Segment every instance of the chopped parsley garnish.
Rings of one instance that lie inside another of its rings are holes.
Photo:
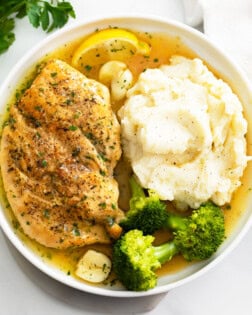
[[[51,75],[52,79],[53,78],[57,76],[57,72],[52,72]]]
[[[43,213],[43,216],[48,219],[49,219],[50,215],[50,211],[47,209],[45,209]]]
[[[75,236],[80,236],[80,232],[76,223],[74,223],[73,226],[73,230],[72,231]]]
[[[72,157],[76,157],[80,154],[81,150],[81,147],[77,147],[73,149],[72,153]]]
[[[106,203],[105,202],[101,202],[100,204],[99,202],[99,207],[101,207],[103,209],[107,208],[106,207]]]
[[[69,130],[74,131],[75,131],[79,128],[78,127],[74,125],[70,125],[72,126],[69,126]]]
[[[92,70],[92,66],[88,65],[84,65],[86,66],[84,67],[86,71],[91,71]]]
[[[41,112],[42,111],[42,107],[38,105],[34,107],[35,110]]]
[[[113,226],[115,222],[114,218],[110,217],[106,217],[108,218],[106,220],[109,226]]]
[[[42,160],[41,162],[41,166],[44,167],[46,167],[48,164],[46,160]]]

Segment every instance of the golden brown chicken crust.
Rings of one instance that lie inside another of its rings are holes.
[[[110,236],[117,237],[120,233],[117,223],[124,215],[118,207],[118,185],[112,176],[115,167],[121,155],[120,140],[120,127],[110,105],[109,94],[107,88],[95,81],[88,79],[80,73],[65,63],[59,60],[52,60],[46,64],[17,104],[11,107],[9,123],[3,130],[0,161],[4,185],[11,206],[25,233],[45,246],[59,248],[66,248],[70,246],[79,246],[95,243],[110,243]]]

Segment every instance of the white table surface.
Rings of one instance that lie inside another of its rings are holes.
[[[65,286],[49,278],[34,267],[19,254],[0,230],[0,315],[49,315],[56,314],[60,315],[115,314],[134,314],[147,313],[151,315],[209,315],[221,315],[225,314],[234,315],[252,315],[252,292],[251,288],[252,276],[252,229],[250,229],[238,246],[215,267],[206,274],[181,287],[174,289],[167,294],[139,299],[118,299],[108,298],[87,294]],[[71,0],[77,14],[77,21],[96,16],[119,13],[145,13],[154,14],[175,19],[184,22],[182,3],[178,0],[157,0],[153,1],[141,0],[130,0],[126,1],[114,0],[87,0],[83,1]],[[42,31],[31,28],[25,19],[17,22],[15,43],[9,51],[0,57],[0,85],[11,68],[32,46],[47,36]],[[76,23],[72,19],[69,23]]]

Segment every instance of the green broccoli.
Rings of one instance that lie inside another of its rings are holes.
[[[130,210],[128,211],[126,217],[119,223],[125,231],[136,229],[142,230],[144,235],[152,234],[161,228],[169,229],[173,231],[174,236],[183,236],[181,243],[184,248],[189,243],[190,251],[190,256],[193,248],[195,249],[197,258],[195,259],[203,259],[207,258],[216,250],[223,240],[224,236],[224,217],[222,209],[210,202],[201,205],[199,209],[193,210],[190,216],[184,217],[167,212],[165,203],[159,200],[158,196],[153,192],[149,190],[149,196],[146,198],[144,191],[132,176],[130,182],[132,193],[132,197],[130,201]],[[202,246],[204,249],[202,254],[200,250]],[[179,242],[177,240],[177,246],[179,246]],[[183,251],[185,256],[186,256],[185,251]],[[200,243],[202,239],[203,244]]]
[[[210,202],[206,202],[197,209],[193,210],[191,215],[187,217],[183,217],[170,214],[166,222],[167,227],[173,230],[174,241],[178,250],[186,260],[203,260],[208,258],[216,251],[223,241],[225,237],[225,224],[224,215],[222,209]]]
[[[142,230],[145,235],[150,234],[159,229],[163,227],[168,218],[168,214],[166,210],[166,206],[164,202],[160,201],[159,197],[153,190],[148,190],[149,196],[146,196],[144,191],[140,185],[136,181],[132,176],[129,181],[132,193],[132,196],[130,200],[130,208],[125,217],[120,223],[121,227],[126,231],[133,229],[138,229]]]
[[[155,287],[157,282],[157,277],[155,273],[155,270],[161,267],[161,264],[170,259],[178,252],[174,243],[169,243],[156,247],[153,246],[154,237],[150,235],[144,236],[142,231],[134,229],[126,233],[118,240],[116,242],[113,248],[113,257],[112,261],[113,269],[118,278],[121,282],[128,290],[137,291],[145,291]]]
[[[176,219],[173,220],[174,227],[182,227],[174,233],[173,240],[158,246],[153,246],[154,237],[150,235],[144,236],[142,231],[136,229],[128,231],[114,244],[113,251],[113,268],[118,278],[128,290],[139,291],[144,291],[155,287],[157,282],[157,277],[155,273],[156,269],[160,268],[162,264],[172,259],[173,256],[180,253],[187,260],[202,260],[208,258],[213,254],[224,239],[224,225],[223,216],[217,213],[217,228],[214,227],[214,219],[210,223],[207,217],[201,216],[194,212],[192,220]],[[219,209],[217,206],[213,209]]]

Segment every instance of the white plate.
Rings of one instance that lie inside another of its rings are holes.
[[[23,57],[13,69],[4,83],[0,91],[1,98],[0,103],[0,110],[3,112],[8,101],[20,79],[24,77],[28,69],[47,53],[68,42],[85,35],[93,32],[95,29],[108,27],[112,25],[124,28],[133,29],[146,32],[160,32],[178,36],[182,39],[182,41],[199,55],[203,59],[215,69],[224,78],[229,78],[229,82],[235,89],[235,91],[244,105],[244,111],[247,118],[252,117],[251,94],[248,82],[241,70],[219,49],[212,44],[204,35],[197,31],[180,23],[155,17],[133,16],[116,16],[87,22],[64,28],[64,30],[57,32],[47,38],[31,50],[28,54]],[[67,275],[58,269],[47,264],[29,248],[17,237],[4,211],[0,211],[0,223],[4,232],[20,253],[39,269],[51,277],[67,285],[83,291],[105,296],[122,297],[131,297],[151,295],[164,292],[188,282],[203,274],[218,263],[228,253],[237,245],[247,231],[252,221],[252,197],[249,193],[244,203],[246,208],[239,220],[232,234],[224,243],[216,254],[209,260],[194,264],[175,274],[160,277],[156,288],[146,292],[133,292],[127,291],[115,286],[112,287],[96,286],[89,285]],[[248,140],[251,141],[252,129],[252,121],[248,120],[249,125],[248,134]],[[251,173],[251,166],[249,166],[246,171]]]

